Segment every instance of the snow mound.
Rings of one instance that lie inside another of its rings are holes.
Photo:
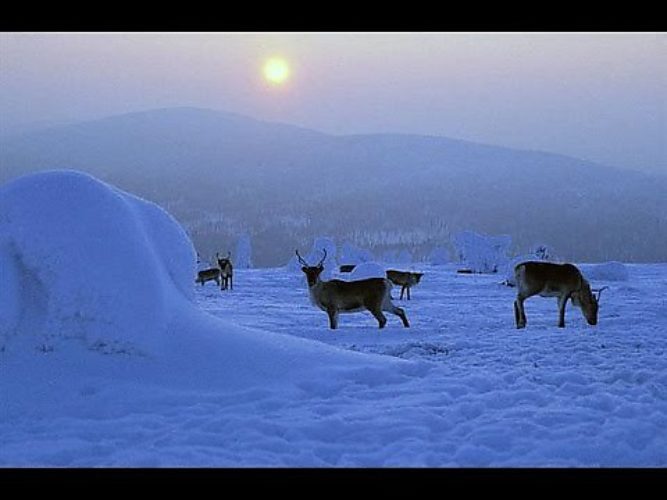
[[[174,302],[193,300],[193,277],[195,273],[195,251],[187,235],[171,216],[157,206],[99,181],[88,175],[71,171],[53,171],[22,177],[0,188],[0,259],[3,281],[0,303],[0,336],[46,334],[51,338],[79,338],[90,344],[102,342],[130,343],[149,350],[165,330],[170,309]]]
[[[627,267],[621,262],[612,261],[610,262],[586,266],[585,266],[583,270],[588,280],[607,281],[627,281],[629,278],[629,273]]]
[[[381,265],[375,262],[365,262],[355,266],[355,267],[350,273],[339,273],[334,276],[335,279],[339,279],[345,281],[357,281],[372,278],[386,278],[386,272],[384,266]]]
[[[405,370],[406,377],[414,368],[383,357],[345,351],[316,341],[237,326],[201,311],[194,301],[196,253],[185,231],[170,215],[157,206],[79,172],[52,171],[25,176],[0,187],[0,359],[8,374],[0,378],[0,393],[10,395],[13,407],[27,409],[49,404],[52,412],[59,408],[59,394],[53,387],[67,388],[77,381],[105,375],[113,384],[158,384],[202,390],[235,390],[249,385],[261,386],[340,377],[352,381],[369,369],[378,379],[389,380]]]
[[[495,273],[505,268],[509,262],[508,253],[511,242],[511,237],[507,235],[495,236],[484,235],[471,231],[464,231],[454,235],[453,242],[456,248],[458,256],[462,264],[476,273]]]

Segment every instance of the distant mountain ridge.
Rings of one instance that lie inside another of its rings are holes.
[[[242,115],[205,109],[182,107],[137,112],[40,130],[0,140],[0,182],[31,171],[64,167],[85,171],[167,207],[185,226],[204,255],[221,248],[233,249],[240,234],[249,233],[256,265],[284,265],[296,244],[310,246],[313,236],[326,235],[383,252],[396,246],[394,234],[412,235],[401,244],[419,259],[436,246],[449,246],[449,235],[465,228],[492,234],[511,234],[517,252],[537,242],[549,244],[566,258],[581,261],[617,260],[646,262],[667,260],[667,178],[606,166],[557,154],[518,150],[441,137],[398,134],[332,135],[296,126],[256,120]]]

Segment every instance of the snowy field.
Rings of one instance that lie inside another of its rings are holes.
[[[593,286],[610,286],[602,293],[599,325],[589,327],[578,310],[568,306],[565,329],[557,328],[556,299],[533,297],[526,302],[527,329],[515,330],[512,305],[516,290],[498,284],[499,276],[455,274],[456,266],[419,267],[425,274],[421,284],[414,288],[411,301],[397,301],[407,312],[412,328],[404,330],[398,318],[390,315],[386,329],[380,330],[369,312],[341,316],[338,330],[329,330],[326,314],[309,304],[304,276],[279,269],[237,271],[235,291],[221,294],[212,286],[198,289],[198,303],[212,314],[231,319],[242,325],[308,338],[348,349],[428,363],[429,373],[399,382],[376,380],[350,385],[333,380],[307,382],[319,395],[304,408],[303,401],[283,401],[269,419],[277,435],[301,435],[303,442],[290,451],[282,439],[286,455],[271,462],[293,465],[519,466],[667,466],[667,264],[653,265],[628,265],[630,277],[628,282],[594,281]],[[296,458],[308,448],[314,459],[305,462]],[[598,266],[582,266],[592,274]]]
[[[609,286],[602,296],[598,326],[588,327],[578,310],[568,307],[565,329],[557,328],[556,300],[536,297],[526,301],[527,329],[515,330],[512,303],[516,290],[500,285],[503,275],[458,275],[453,265],[417,268],[426,273],[408,301],[394,301],[405,308],[412,327],[407,329],[392,315],[383,331],[367,312],[341,316],[338,331],[329,330],[326,314],[310,305],[304,275],[297,269],[237,269],[233,291],[220,291],[213,283],[194,287],[196,251],[176,221],[158,207],[81,173],[60,171],[28,176],[0,188],[0,466],[93,466],[359,467],[372,466],[439,467],[667,466],[667,363],[665,333],[667,322],[667,264],[581,266],[594,287]]]
[[[241,390],[143,387],[139,379],[127,386],[97,377],[75,382],[71,388],[58,388],[46,407],[5,409],[0,428],[0,464],[7,466],[393,466],[667,466],[667,362],[665,332],[667,321],[667,265],[629,265],[629,282],[593,282],[612,287],[603,293],[599,325],[588,327],[579,311],[568,306],[565,329],[556,328],[556,299],[531,298],[525,305],[529,323],[525,331],[513,328],[512,302],[515,290],[497,284],[497,275],[457,275],[453,266],[422,267],[425,276],[408,301],[400,301],[413,325],[407,330],[391,314],[386,328],[380,331],[370,313],[343,315],[338,330],[329,331],[326,314],[309,304],[304,276],[281,269],[236,270],[234,291],[222,293],[211,283],[196,289],[196,301],[206,311],[240,325],[325,342],[336,347],[408,360],[413,369],[391,372],[361,369],[335,376],[248,387]],[[48,382],[31,390],[47,392]]]

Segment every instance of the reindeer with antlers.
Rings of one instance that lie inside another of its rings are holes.
[[[514,303],[515,319],[517,328],[524,328],[527,322],[524,307],[524,301],[528,298],[538,294],[543,297],[558,297],[559,317],[558,327],[565,327],[565,309],[568,299],[571,299],[573,304],[581,309],[583,315],[590,325],[597,325],[600,294],[606,287],[596,290],[592,290],[589,284],[577,267],[571,264],[560,264],[545,262],[530,261],[519,264],[515,267],[515,279],[517,287],[517,297]],[[599,292],[596,298],[594,291]]]
[[[355,281],[344,281],[340,280],[322,281],[320,275],[324,268],[324,264],[327,254],[323,248],[324,255],[318,264],[311,266],[303,259],[297,249],[296,254],[307,279],[311,301],[315,306],[328,313],[330,329],[337,329],[339,313],[349,313],[369,310],[377,320],[380,328],[384,328],[387,321],[383,311],[389,312],[399,317],[403,323],[404,327],[410,327],[404,310],[394,305],[390,298],[391,284],[386,278],[371,278]]]
[[[225,258],[221,258],[217,252],[216,255],[216,259],[220,270],[221,286],[221,290],[226,290],[228,289],[233,290],[233,268],[231,260],[231,252],[228,252],[228,256]]]

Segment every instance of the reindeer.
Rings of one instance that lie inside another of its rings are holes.
[[[198,275],[195,281],[197,283],[201,283],[202,287],[208,281],[214,280],[218,286],[220,286],[221,278],[220,273],[220,269],[216,268],[208,268],[210,269],[203,270],[198,272]]]
[[[349,282],[340,280],[322,281],[320,275],[324,268],[323,264],[327,255],[326,250],[323,248],[324,256],[316,266],[311,266],[302,258],[297,249],[296,254],[302,266],[302,271],[306,274],[311,301],[315,306],[328,313],[330,329],[337,329],[339,313],[350,313],[365,310],[370,311],[377,320],[380,328],[384,328],[387,320],[382,311],[386,311],[396,315],[402,320],[404,327],[410,327],[404,310],[395,306],[390,300],[391,283],[386,278],[371,278]]]
[[[407,300],[410,300],[410,288],[419,283],[423,273],[405,272],[394,270],[387,270],[387,277],[392,283],[401,287],[400,300],[402,300],[405,291],[407,290]]]
[[[220,258],[218,253],[216,253],[216,258],[220,271],[221,280],[222,280],[221,290],[233,289],[233,268],[231,260],[231,252],[228,252],[228,256],[225,258]]]
[[[598,320],[598,311],[601,292],[608,287],[604,287],[598,290],[592,290],[588,282],[583,276],[577,267],[569,263],[559,264],[544,262],[529,261],[518,264],[514,270],[517,289],[517,297],[514,303],[515,320],[517,328],[524,328],[527,322],[523,303],[528,298],[538,294],[543,297],[557,297],[558,301],[559,315],[558,327],[565,327],[565,309],[568,299],[571,299],[573,304],[581,309],[583,315],[590,325],[596,325]],[[598,291],[597,298],[592,292]]]

